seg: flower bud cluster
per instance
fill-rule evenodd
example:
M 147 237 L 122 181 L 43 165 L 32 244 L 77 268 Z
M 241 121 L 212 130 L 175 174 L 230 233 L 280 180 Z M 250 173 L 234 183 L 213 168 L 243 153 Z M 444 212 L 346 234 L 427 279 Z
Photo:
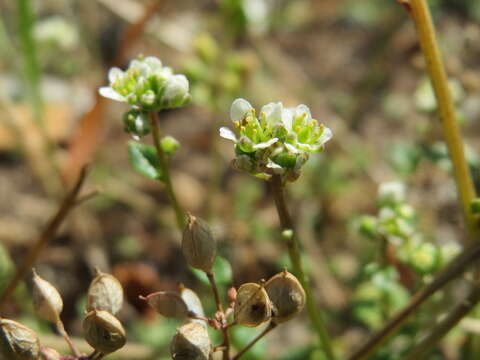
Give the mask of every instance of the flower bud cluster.
M 164 67 L 159 59 L 151 56 L 144 58 L 140 56 L 139 58 L 131 61 L 127 70 L 123 71 L 116 67 L 111 68 L 108 74 L 110 85 L 99 89 L 99 93 L 103 96 L 114 100 L 127 103 L 143 110 L 153 110 L 158 111 L 164 109 L 176 108 L 184 105 L 190 101 L 189 86 L 188 80 L 184 75 L 178 74 L 173 74 L 172 68 Z
M 258 116 L 249 102 L 244 99 L 236 99 L 232 104 L 230 112 L 231 119 L 237 131 L 238 137 L 231 129 L 224 127 L 220 128 L 220 136 L 233 141 L 235 145 L 236 157 L 233 162 L 233 166 L 239 170 L 244 171 L 261 178 L 268 179 L 273 175 L 281 175 L 286 181 L 294 181 L 299 177 L 301 168 L 309 158 L 309 154 L 323 151 L 325 143 L 333 136 L 331 130 L 313 118 L 307 105 L 299 105 L 294 108 L 284 108 L 281 102 L 267 104 L 262 107 Z
M 440 268 L 454 256 L 456 252 L 450 243 L 441 245 L 426 241 L 424 236 L 418 227 L 416 213 L 413 207 L 406 202 L 406 189 L 404 184 L 399 182 L 388 182 L 380 185 L 378 195 L 379 213 L 375 216 L 367 215 L 360 218 L 358 222 L 358 229 L 360 233 L 372 239 L 383 239 L 396 248 L 396 253 L 399 259 L 421 275 L 427 275 L 431 274 Z

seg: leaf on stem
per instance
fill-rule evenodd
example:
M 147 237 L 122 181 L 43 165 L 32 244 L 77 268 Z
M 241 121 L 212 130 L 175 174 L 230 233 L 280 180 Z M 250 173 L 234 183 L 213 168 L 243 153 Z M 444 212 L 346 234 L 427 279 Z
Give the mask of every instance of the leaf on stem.
M 135 171 L 150 179 L 161 180 L 163 181 L 163 175 L 160 169 L 158 158 L 156 150 L 153 146 L 136 142 L 131 140 L 128 144 L 128 149 L 129 159 Z

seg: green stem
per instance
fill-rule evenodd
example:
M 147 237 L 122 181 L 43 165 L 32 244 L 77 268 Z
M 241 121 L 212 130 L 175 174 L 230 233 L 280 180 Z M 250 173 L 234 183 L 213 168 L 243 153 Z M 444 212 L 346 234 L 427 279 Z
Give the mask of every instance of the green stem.
M 441 119 L 444 136 L 453 167 L 453 175 L 455 180 L 464 217 L 471 232 L 476 233 L 478 229 L 470 209 L 471 203 L 476 197 L 476 193 L 465 156 L 464 147 L 448 82 L 442 59 L 436 39 L 434 26 L 426 0 L 402 0 L 402 3 L 407 6 L 414 22 L 422 51 L 425 58 L 427 70 L 432 84 L 438 106 L 438 111 Z
M 312 290 L 309 279 L 303 269 L 300 250 L 300 244 L 295 232 L 292 219 L 286 205 L 284 193 L 284 186 L 280 176 L 274 175 L 269 183 L 274 197 L 277 210 L 281 225 L 284 230 L 290 230 L 294 232 L 287 240 L 287 246 L 289 255 L 293 270 L 295 274 L 304 288 L 306 293 L 306 304 L 310 319 L 319 339 L 321 345 L 328 359 L 335 359 L 330 339 L 320 308 L 315 303 Z
M 443 131 L 453 168 L 453 173 L 463 214 L 469 230 L 471 240 L 475 239 L 478 232 L 478 226 L 470 209 L 471 203 L 476 197 L 475 189 L 473 183 L 465 157 L 463 142 L 457 120 L 454 106 L 448 85 L 448 81 L 435 35 L 435 30 L 426 0 L 398 0 L 401 4 L 405 6 L 411 15 L 414 22 L 422 51 L 426 61 L 426 65 L 432 84 L 437 102 L 439 114 L 441 119 Z M 375 334 L 358 350 L 348 359 L 366 359 L 404 324 L 408 318 L 421 304 L 454 277 L 449 277 L 448 281 L 439 281 L 448 270 L 453 268 L 457 265 L 465 269 L 464 264 L 453 261 L 442 273 L 438 274 L 435 281 L 427 286 L 412 297 L 411 303 L 401 311 L 384 326 L 380 331 Z M 432 330 L 432 338 L 428 345 L 432 346 L 446 333 L 446 329 L 454 326 L 465 313 L 455 308 L 444 321 Z M 468 249 L 461 254 L 469 255 Z M 455 278 L 460 275 L 463 271 L 456 274 Z M 475 294 L 475 288 L 470 295 Z
M 161 145 L 160 132 L 158 121 L 159 121 L 157 112 L 151 110 L 150 115 L 150 120 L 151 126 L 154 145 L 156 149 L 161 170 L 162 174 L 162 181 L 165 185 L 170 202 L 175 212 L 177 224 L 180 231 L 182 233 L 186 225 L 186 216 L 185 212 L 180 205 L 175 194 L 172 183 L 170 175 L 169 166 L 167 156 L 163 150 Z

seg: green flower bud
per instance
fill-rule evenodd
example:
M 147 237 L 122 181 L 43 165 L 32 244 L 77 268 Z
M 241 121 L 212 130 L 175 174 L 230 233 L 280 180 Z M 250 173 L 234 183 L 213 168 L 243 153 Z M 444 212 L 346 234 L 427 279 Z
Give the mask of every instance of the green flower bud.
M 150 133 L 150 125 L 148 113 L 144 111 L 134 109 L 125 113 L 123 117 L 124 131 L 131 134 L 135 137 L 142 137 Z
M 31 329 L 19 323 L 12 320 L 4 319 L 0 319 L 0 354 L 9 360 L 37 360 L 40 354 L 40 346 L 37 334 Z
M 172 136 L 166 136 L 161 139 L 161 146 L 163 150 L 167 155 L 171 155 L 177 151 L 180 147 L 180 143 Z

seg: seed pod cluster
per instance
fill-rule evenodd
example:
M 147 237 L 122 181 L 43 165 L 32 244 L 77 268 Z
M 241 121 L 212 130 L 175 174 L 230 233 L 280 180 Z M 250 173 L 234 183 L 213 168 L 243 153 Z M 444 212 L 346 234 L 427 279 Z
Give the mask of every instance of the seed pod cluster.
M 217 248 L 216 246 L 216 242 L 210 229 L 206 222 L 192 215 L 188 214 L 188 221 L 183 234 L 182 245 L 182 252 L 188 264 L 193 267 L 202 270 L 207 273 L 211 272 L 215 260 Z
M 54 286 L 39 276 L 33 268 L 33 302 L 36 313 L 42 318 L 55 324 L 59 321 L 59 316 L 63 309 L 63 301 L 60 294 Z
M 273 276 L 264 284 L 248 283 L 241 285 L 237 292 L 234 307 L 234 318 L 237 323 L 243 326 L 250 327 L 254 327 L 258 326 L 266 321 L 271 320 L 276 324 L 282 323 L 291 319 L 300 313 L 304 309 L 306 296 L 303 287 L 295 276 L 286 270 Z
M 123 302 L 123 288 L 117 279 L 111 275 L 102 272 L 97 269 L 95 278 L 92 281 L 88 290 L 86 310 L 87 314 L 83 322 L 84 335 L 87 342 L 97 351 L 103 354 L 108 354 L 116 351 L 125 345 L 126 341 L 126 333 L 121 323 L 115 316 L 121 309 Z
M 87 314 L 87 315 L 83 322 L 83 328 L 86 341 L 96 350 L 104 354 L 108 354 L 116 351 L 125 345 L 126 341 L 126 333 L 120 321 L 113 315 L 106 311 L 100 310 L 94 310 Z
M 31 329 L 15 321 L 7 319 L 0 319 L 0 353 L 5 359 L 12 360 L 37 360 L 40 355 L 40 343 L 37 334 Z
M 212 347 L 206 326 L 195 322 L 190 322 L 177 329 L 177 334 L 173 337 L 170 348 L 172 359 L 177 360 L 208 360 L 212 351 Z

